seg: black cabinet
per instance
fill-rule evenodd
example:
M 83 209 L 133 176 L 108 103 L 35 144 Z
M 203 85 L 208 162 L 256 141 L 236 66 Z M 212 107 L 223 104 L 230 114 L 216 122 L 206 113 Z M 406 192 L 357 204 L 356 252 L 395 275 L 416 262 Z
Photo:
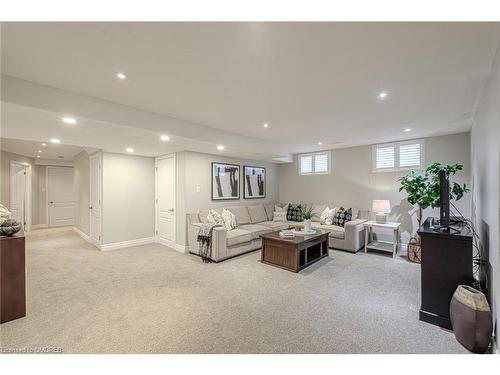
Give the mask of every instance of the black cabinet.
M 471 231 L 463 224 L 454 225 L 453 227 L 457 231 L 436 231 L 432 224 L 436 219 L 428 218 L 418 232 L 421 239 L 421 306 L 419 314 L 420 320 L 445 328 L 451 329 L 449 310 L 450 301 L 457 287 L 462 284 L 473 285 L 473 240 Z

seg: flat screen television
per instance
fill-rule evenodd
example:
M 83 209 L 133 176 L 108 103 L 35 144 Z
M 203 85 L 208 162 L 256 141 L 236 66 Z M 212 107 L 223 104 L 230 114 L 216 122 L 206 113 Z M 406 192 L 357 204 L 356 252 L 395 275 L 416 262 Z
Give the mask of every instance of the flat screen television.
M 446 174 L 442 169 L 439 173 L 440 193 L 440 220 L 439 224 L 441 228 L 448 228 L 450 225 L 450 188 L 448 176 Z

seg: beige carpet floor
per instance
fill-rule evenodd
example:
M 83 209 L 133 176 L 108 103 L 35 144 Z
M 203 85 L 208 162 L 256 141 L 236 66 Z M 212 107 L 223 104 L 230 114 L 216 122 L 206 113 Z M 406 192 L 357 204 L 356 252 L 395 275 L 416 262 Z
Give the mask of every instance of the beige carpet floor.
M 259 251 L 217 264 L 203 264 L 198 257 L 182 254 L 160 245 L 154 244 L 106 252 L 101 252 L 80 238 L 68 228 L 35 230 L 27 236 L 27 317 L 1 325 L 1 347 L 8 348 L 60 347 L 64 353 L 465 353 L 464 349 L 457 343 L 452 333 L 418 320 L 419 294 L 419 265 L 408 262 L 403 258 L 393 260 L 390 255 L 370 253 L 353 254 L 332 250 L 330 256 L 298 274 L 259 263 Z

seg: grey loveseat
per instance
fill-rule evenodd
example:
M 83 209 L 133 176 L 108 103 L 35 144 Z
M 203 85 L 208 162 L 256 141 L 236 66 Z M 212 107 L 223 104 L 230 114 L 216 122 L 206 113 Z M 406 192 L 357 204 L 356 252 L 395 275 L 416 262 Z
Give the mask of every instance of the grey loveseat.
M 224 227 L 215 227 L 212 238 L 212 251 L 211 259 L 216 262 L 259 249 L 261 245 L 260 235 L 274 231 L 286 229 L 297 222 L 281 222 L 273 221 L 274 204 L 259 205 L 231 206 L 226 207 L 236 216 L 236 228 L 228 232 Z M 319 218 L 326 205 L 312 205 L 314 214 L 312 221 L 312 227 L 330 231 L 329 238 L 330 247 L 355 253 L 364 246 L 364 228 L 363 224 L 368 218 L 369 212 L 365 210 L 353 209 L 353 220 L 346 223 L 345 227 L 321 224 Z M 202 223 L 207 222 L 208 209 L 192 214 L 187 214 L 187 240 L 189 253 L 198 254 L 197 234 Z M 216 208 L 215 211 L 221 213 L 222 208 Z

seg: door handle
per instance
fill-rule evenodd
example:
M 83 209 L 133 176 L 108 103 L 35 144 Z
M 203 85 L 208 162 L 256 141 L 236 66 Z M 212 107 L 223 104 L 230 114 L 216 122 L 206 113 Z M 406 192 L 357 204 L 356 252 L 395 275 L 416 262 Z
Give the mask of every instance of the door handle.
M 170 209 L 169 209 L 166 211 L 173 212 L 174 212 L 174 209 L 172 208 Z
M 54 204 L 54 202 L 52 201 L 49 202 L 50 204 Z
M 92 210 L 93 208 L 93 206 L 89 206 L 89 209 Z

